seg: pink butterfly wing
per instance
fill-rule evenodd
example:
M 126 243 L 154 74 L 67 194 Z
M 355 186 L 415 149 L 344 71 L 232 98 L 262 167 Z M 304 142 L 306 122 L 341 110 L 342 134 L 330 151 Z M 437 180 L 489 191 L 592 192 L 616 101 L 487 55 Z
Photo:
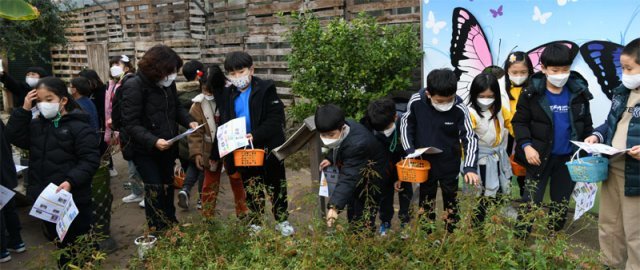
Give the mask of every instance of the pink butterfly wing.
M 548 45 L 556 43 L 560 43 L 568 47 L 571 51 L 572 60 L 578 54 L 579 48 L 577 44 L 573 42 L 565 40 L 561 40 L 559 41 L 553 41 L 539 46 L 527 52 L 527 54 L 533 66 L 535 72 L 541 71 L 541 63 L 540 59 L 541 55 L 544 50 Z
M 453 12 L 453 16 L 452 20 L 454 28 L 453 30 L 450 50 L 451 58 L 451 63 L 455 70 L 454 70 L 459 79 L 458 82 L 457 95 L 461 97 L 465 102 L 468 100 L 469 87 L 473 79 L 487 67 L 492 65 L 492 58 L 488 43 L 486 39 L 486 35 L 478 22 L 470 12 L 463 8 L 456 8 Z

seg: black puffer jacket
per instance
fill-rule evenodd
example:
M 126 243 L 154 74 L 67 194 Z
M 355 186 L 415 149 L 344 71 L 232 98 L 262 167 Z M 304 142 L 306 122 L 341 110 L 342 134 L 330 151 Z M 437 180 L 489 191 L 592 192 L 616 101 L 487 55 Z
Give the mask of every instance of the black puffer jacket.
M 175 83 L 168 87 L 162 87 L 153 82 L 149 81 L 140 71 L 135 77 L 126 81 L 118 90 L 122 92 L 122 113 L 124 130 L 130 137 L 130 142 L 123 142 L 124 151 L 130 151 L 135 155 L 151 155 L 161 153 L 155 147 L 157 140 L 161 138 L 167 140 L 175 137 L 178 133 L 178 124 L 187 127 L 192 120 L 187 110 L 180 106 L 178 100 Z M 169 154 L 177 158 L 177 144 L 174 144 L 171 149 L 163 152 L 163 154 Z
M 0 120 L 0 181 L 0 185 L 12 189 L 17 186 L 17 176 L 13 159 L 11 146 L 9 142 L 5 139 L 5 130 L 6 128 L 2 120 Z
M 283 144 L 285 140 L 284 126 L 285 122 L 284 106 L 277 94 L 276 87 L 273 81 L 269 80 L 263 80 L 257 77 L 252 77 L 251 84 L 252 88 L 249 100 L 249 106 L 251 126 L 251 133 L 253 137 L 253 144 L 255 148 L 264 148 L 269 151 Z M 235 113 L 234 100 L 241 93 L 235 89 L 235 85 L 224 89 L 220 97 L 216 97 L 221 115 L 221 125 L 235 118 Z M 213 149 L 211 159 L 215 160 L 219 159 L 219 155 L 216 142 Z
M 21 148 L 29 150 L 29 178 L 27 190 L 27 196 L 32 199 L 36 198 L 49 183 L 59 185 L 65 181 L 70 183 L 75 203 L 79 205 L 88 205 L 91 200 L 91 185 L 92 179 L 98 168 L 100 161 L 98 145 L 98 139 L 95 135 L 95 130 L 90 127 L 88 115 L 78 110 L 66 114 L 59 120 L 59 124 L 56 128 L 52 121 L 40 117 L 32 120 L 32 113 L 21 108 L 17 108 L 12 114 L 6 129 L 6 137 L 9 142 Z
M 339 166 L 339 178 L 328 205 L 329 208 L 334 207 L 340 211 L 355 198 L 364 199 L 364 196 L 369 196 L 376 201 L 379 194 L 380 177 L 384 175 L 389 160 L 385 150 L 382 145 L 366 127 L 352 120 L 347 120 L 346 124 L 351 129 L 338 148 L 330 151 L 326 158 L 333 164 Z M 368 166 L 379 175 L 368 179 L 363 178 L 363 169 Z M 368 188 L 368 192 L 364 192 Z
M 546 89 L 546 78 L 544 74 L 540 73 L 536 73 L 531 77 L 529 86 L 524 89 L 518 100 L 516 112 L 512 120 L 512 124 L 514 128 L 515 138 L 517 143 L 515 149 L 515 158 L 518 163 L 526 166 L 528 170 L 532 170 L 534 176 L 538 176 L 547 164 L 547 160 L 551 154 L 554 136 L 553 116 L 545 93 Z M 588 136 L 590 136 L 593 130 L 589 102 L 593 97 L 589 91 L 587 81 L 577 72 L 571 71 L 569 79 L 565 86 L 571 93 L 569 102 L 571 125 L 571 140 L 583 141 Z M 529 143 L 538 152 L 541 162 L 541 166 L 536 166 L 528 164 L 522 145 Z M 575 146 L 573 150 L 578 150 Z

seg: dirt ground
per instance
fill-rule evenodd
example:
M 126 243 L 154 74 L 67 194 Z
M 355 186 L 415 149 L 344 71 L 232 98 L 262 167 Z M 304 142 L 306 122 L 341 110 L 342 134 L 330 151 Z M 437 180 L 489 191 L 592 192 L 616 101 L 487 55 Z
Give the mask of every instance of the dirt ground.
M 112 236 L 118 244 L 117 249 L 109 255 L 104 265 L 104 269 L 126 269 L 129 260 L 132 256 L 136 256 L 136 249 L 133 243 L 134 239 L 142 234 L 145 222 L 144 210 L 136 203 L 130 204 L 124 204 L 120 199 L 130 193 L 122 187 L 127 177 L 127 168 L 126 163 L 119 155 L 113 159 L 119 175 L 112 178 L 111 189 L 114 196 L 111 230 Z M 39 269 L 47 259 L 54 245 L 47 242 L 41 232 L 40 221 L 28 215 L 30 207 L 24 206 L 19 209 L 23 229 L 22 236 L 27 246 L 27 251 L 21 254 L 12 254 L 13 260 L 0 265 L 1 270 L 33 268 Z M 291 221 L 294 227 L 304 226 L 305 222 L 318 213 L 317 202 L 314 195 L 317 194 L 317 185 L 315 189 L 311 183 L 309 171 L 304 169 L 299 171 L 287 171 L 288 185 L 288 190 L 290 201 Z M 572 235 L 572 241 L 581 245 L 586 249 L 598 250 L 597 225 L 593 220 L 587 221 L 583 218 L 577 222 L 568 224 L 567 233 Z M 221 182 L 221 196 L 218 201 L 217 209 L 222 217 L 234 216 L 234 205 L 228 179 L 224 173 Z M 188 222 L 200 214 L 195 210 L 196 196 L 192 196 L 190 212 L 178 208 L 177 213 L 178 219 L 182 222 Z M 581 250 L 574 250 L 574 254 L 579 254 Z

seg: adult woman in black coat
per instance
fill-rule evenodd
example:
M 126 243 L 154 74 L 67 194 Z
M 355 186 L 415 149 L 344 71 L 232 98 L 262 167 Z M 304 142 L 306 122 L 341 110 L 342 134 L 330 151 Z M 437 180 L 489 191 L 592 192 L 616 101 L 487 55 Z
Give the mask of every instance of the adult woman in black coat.
M 170 144 L 168 140 L 178 135 L 178 125 L 194 128 L 198 123 L 193 122 L 187 110 L 179 105 L 176 88 L 174 81 L 177 76 L 177 72 L 183 64 L 182 59 L 169 47 L 162 45 L 156 45 L 147 51 L 138 64 L 139 70 L 135 77 L 126 81 L 119 91 L 123 92 L 122 103 L 122 124 L 126 133 L 131 137 L 129 145 L 125 147 L 126 154 L 132 157 L 136 167 L 144 182 L 145 196 L 145 209 L 148 225 L 150 229 L 162 230 L 177 222 L 175 215 L 174 190 L 172 184 L 174 163 L 177 156 L 177 144 Z
M 88 233 L 91 227 L 92 220 L 91 197 L 91 186 L 92 178 L 99 166 L 98 140 L 95 134 L 95 130 L 90 127 L 88 115 L 81 111 L 78 105 L 68 93 L 66 84 L 61 80 L 55 77 L 48 77 L 40 80 L 34 90 L 30 91 L 25 98 L 22 108 L 14 110 L 7 124 L 5 137 L 9 142 L 21 148 L 30 150 L 29 162 L 30 168 L 28 178 L 27 197 L 34 200 L 50 182 L 59 186 L 58 190 L 64 189 L 70 192 L 79 211 L 62 242 L 57 244 L 60 248 L 72 244 L 78 236 Z M 45 234 L 52 240 L 56 233 L 56 223 L 44 222 Z M 32 119 L 31 109 L 35 101 L 40 112 L 37 117 Z M 61 259 L 61 263 L 65 264 L 69 258 L 73 258 L 73 253 Z

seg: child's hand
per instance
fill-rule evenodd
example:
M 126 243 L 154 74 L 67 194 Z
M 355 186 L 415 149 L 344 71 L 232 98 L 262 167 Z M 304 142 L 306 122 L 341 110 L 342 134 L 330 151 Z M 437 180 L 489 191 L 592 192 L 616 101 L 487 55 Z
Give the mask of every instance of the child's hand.
M 194 157 L 194 161 L 196 166 L 199 170 L 203 170 L 204 168 L 204 164 L 203 160 L 202 155 L 197 155 Z
M 593 135 L 590 136 L 586 138 L 585 138 L 584 142 L 590 144 L 600 143 L 599 142 L 599 140 L 597 136 Z
M 472 172 L 469 172 L 465 174 L 464 178 L 466 183 L 469 184 L 477 186 L 480 184 L 480 180 L 478 175 L 477 174 Z
M 640 145 L 635 145 L 637 146 L 632 147 L 628 154 L 629 155 L 634 158 L 638 160 L 640 160 Z
M 195 129 L 199 126 L 198 122 L 193 122 L 189 123 L 190 130 L 191 129 Z
M 394 183 L 394 187 L 395 191 L 399 192 L 403 190 L 401 186 L 402 182 L 401 181 L 397 181 Z
M 249 134 L 246 134 L 246 138 L 250 141 L 253 141 L 253 137 L 251 133 L 247 133 Z
M 325 159 L 320 163 L 319 168 L 320 169 L 318 170 L 323 171 L 326 167 L 331 166 L 331 162 L 327 159 Z
M 24 110 L 29 111 L 31 110 L 33 106 L 32 105 L 35 100 L 37 100 L 37 90 L 34 89 L 29 92 L 28 93 L 24 100 L 23 107 Z
M 210 169 L 211 168 L 216 169 L 218 164 L 218 162 L 214 160 L 209 160 Z
M 332 227 L 338 217 L 338 213 L 336 209 L 334 208 L 332 208 L 328 210 L 326 216 L 327 225 L 328 227 Z
M 71 190 L 71 186 L 69 182 L 67 181 L 64 182 L 58 186 L 57 191 L 56 189 L 56 193 L 63 189 L 67 191 L 68 192 L 72 191 Z
M 531 146 L 529 145 L 524 148 L 524 149 L 527 161 L 529 164 L 539 166 L 541 163 L 539 156 L 539 153 Z

